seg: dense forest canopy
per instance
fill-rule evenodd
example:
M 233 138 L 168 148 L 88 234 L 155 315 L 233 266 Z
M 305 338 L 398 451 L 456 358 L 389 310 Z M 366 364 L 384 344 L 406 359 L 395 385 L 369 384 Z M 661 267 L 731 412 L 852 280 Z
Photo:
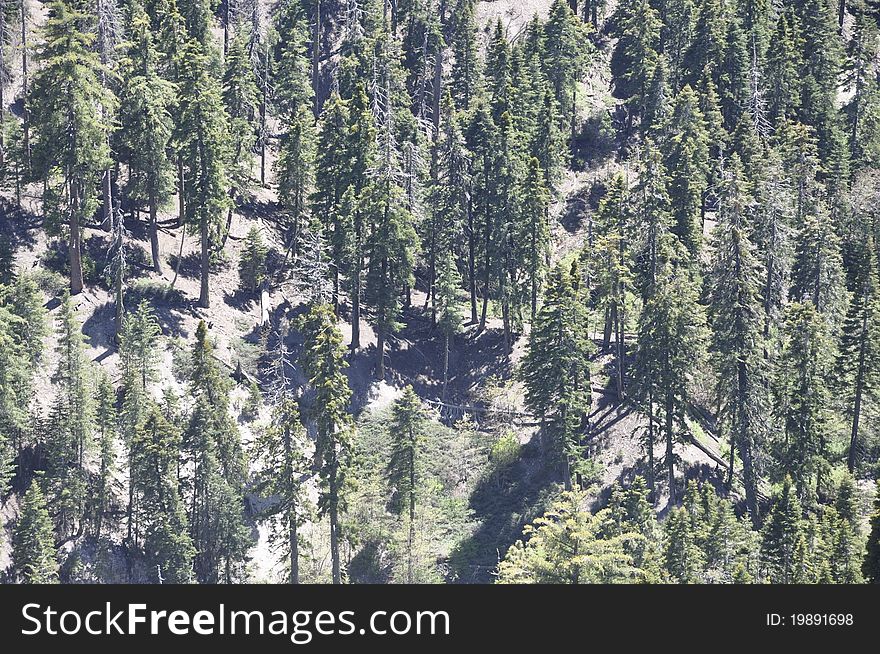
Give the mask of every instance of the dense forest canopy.
M 0 0 L 0 567 L 5 582 L 284 583 L 880 583 L 880 344 L 880 6 L 872 0 L 144 0 Z

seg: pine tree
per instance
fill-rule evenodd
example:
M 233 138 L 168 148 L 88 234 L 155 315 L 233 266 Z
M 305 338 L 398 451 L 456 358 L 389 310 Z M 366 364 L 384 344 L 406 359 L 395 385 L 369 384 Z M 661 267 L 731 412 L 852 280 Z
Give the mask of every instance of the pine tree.
M 128 166 L 129 176 L 126 195 L 137 204 L 147 202 L 149 214 L 149 228 L 152 264 L 155 271 L 161 273 L 161 264 L 158 235 L 158 210 L 169 199 L 173 189 L 173 165 L 167 155 L 173 128 L 170 110 L 174 97 L 174 86 L 160 75 L 159 55 L 152 34 L 149 17 L 140 3 L 136 2 L 130 7 L 127 30 L 131 43 L 122 67 L 122 82 L 120 91 L 119 124 L 120 157 Z
M 862 421 L 869 418 L 870 412 L 865 409 L 875 403 L 878 379 L 877 370 L 880 341 L 880 308 L 878 304 L 877 271 L 876 255 L 872 238 L 868 237 L 867 241 L 858 248 L 856 255 L 858 266 L 855 272 L 855 287 L 843 325 L 839 344 L 836 371 L 836 381 L 846 403 L 846 414 L 850 421 L 850 439 L 847 460 L 848 469 L 852 474 L 856 469 L 862 454 L 864 425 Z
M 762 273 L 748 230 L 750 199 L 745 188 L 738 156 L 734 153 L 730 166 L 723 179 L 724 186 L 720 192 L 719 223 L 713 235 L 713 261 L 709 279 L 709 317 L 712 330 L 711 346 L 717 373 L 717 393 L 721 408 L 721 416 L 730 428 L 731 440 L 731 461 L 728 480 L 732 479 L 734 458 L 732 453 L 737 450 L 742 461 L 747 504 L 753 523 L 759 524 L 757 493 L 759 453 L 763 451 L 766 433 L 765 414 L 768 406 L 765 398 L 766 372 L 764 368 L 763 313 L 760 296 Z
M 41 66 L 35 75 L 29 97 L 29 110 L 36 137 L 33 143 L 33 160 L 36 172 L 44 181 L 46 213 L 67 217 L 70 278 L 70 292 L 75 295 L 83 290 L 83 269 L 81 247 L 83 225 L 95 212 L 97 180 L 109 166 L 108 136 L 111 128 L 107 115 L 101 108 L 112 110 L 116 99 L 100 85 L 101 63 L 92 48 L 94 37 L 91 27 L 91 18 L 65 0 L 58 0 L 51 5 L 44 31 L 44 43 L 38 55 Z
M 19 518 L 13 531 L 12 548 L 12 568 L 19 582 L 29 584 L 49 584 L 58 582 L 58 569 L 52 524 L 49 517 L 46 500 L 35 478 L 24 497 Z
M 49 332 L 49 326 L 46 318 L 47 312 L 44 306 L 44 297 L 32 275 L 28 274 L 18 274 L 10 286 L 6 287 L 0 286 L 0 304 L 5 305 L 13 315 L 8 324 L 17 343 L 23 348 L 29 362 L 33 365 L 38 364 L 42 359 L 44 348 L 44 340 Z
M 596 239 L 592 249 L 593 269 L 596 276 L 595 291 L 598 306 L 604 310 L 605 318 L 603 340 L 603 350 L 609 348 L 613 331 L 615 338 L 616 374 L 618 397 L 621 401 L 625 394 L 625 337 L 627 314 L 627 298 L 633 287 L 633 275 L 629 244 L 626 239 L 630 232 L 630 214 L 628 206 L 629 189 L 625 178 L 619 174 L 612 179 L 605 197 L 601 201 L 595 219 Z
M 558 106 L 562 108 L 560 118 L 566 118 L 574 139 L 577 108 L 577 85 L 583 75 L 589 59 L 591 47 L 587 38 L 587 27 L 572 11 L 567 0 L 554 0 L 544 27 L 545 41 L 543 64 L 547 74 L 548 81 L 553 88 Z
M 466 111 L 470 110 L 472 101 L 479 91 L 480 80 L 479 55 L 479 50 L 476 37 L 477 27 L 474 14 L 475 10 L 475 0 L 458 0 L 450 18 L 452 26 L 451 46 L 453 57 L 451 72 L 450 88 L 454 99 L 456 108 Z
M 659 428 L 666 440 L 665 463 L 669 492 L 672 502 L 676 498 L 675 475 L 675 444 L 679 439 L 679 434 L 687 429 L 684 419 L 690 397 L 690 377 L 698 368 L 702 353 L 704 336 L 704 319 L 701 307 L 697 302 L 695 285 L 683 268 L 675 268 L 670 262 L 663 262 L 658 269 L 656 281 L 640 316 L 635 378 L 635 397 L 646 408 L 649 422 L 647 433 L 648 475 L 649 486 L 654 493 L 654 452 L 655 430 Z
M 66 292 L 62 299 L 57 326 L 57 344 L 58 363 L 53 380 L 57 388 L 55 400 L 50 412 L 50 423 L 46 433 L 49 467 L 47 482 L 47 491 L 55 506 L 56 526 L 61 534 L 72 534 L 77 527 L 82 530 L 87 489 L 88 461 L 94 438 L 94 404 L 90 389 L 91 379 L 90 362 L 86 357 L 80 323 L 69 296 Z
M 642 539 L 640 535 L 631 533 L 605 538 L 601 534 L 605 516 L 592 514 L 583 508 L 584 498 L 580 492 L 566 492 L 552 504 L 545 514 L 524 529 L 525 540 L 516 541 L 498 565 L 498 583 L 527 584 L 559 584 L 632 583 L 644 580 L 647 573 L 636 566 L 626 548 L 635 540 Z
M 229 142 L 226 152 L 227 160 L 225 168 L 230 186 L 230 212 L 236 202 L 250 191 L 253 162 L 253 154 L 257 144 L 259 125 L 259 92 L 250 54 L 246 50 L 249 34 L 244 30 L 240 30 L 230 42 L 224 59 L 225 69 L 222 81 L 222 99 L 226 112 L 227 120 L 225 141 Z
M 768 49 L 765 76 L 767 81 L 768 101 L 768 117 L 775 122 L 795 117 L 800 108 L 801 100 L 801 80 L 799 72 L 802 62 L 797 46 L 793 11 L 790 9 L 779 14 L 774 34 Z
M 242 289 L 252 296 L 265 281 L 267 277 L 266 272 L 266 262 L 268 250 L 263 240 L 259 227 L 252 226 L 246 235 L 239 263 L 239 276 Z
M 158 362 L 156 356 L 159 335 L 161 331 L 156 317 L 148 303 L 142 302 L 135 312 L 126 316 L 120 336 L 119 354 L 122 377 L 122 403 L 120 415 L 120 425 L 127 449 L 129 476 L 127 514 L 127 538 L 131 545 L 136 548 L 140 535 L 138 525 L 138 496 L 135 486 L 131 481 L 133 477 L 135 451 L 132 446 L 138 430 L 142 424 L 149 404 L 150 385 L 157 381 L 158 371 Z
M 452 338 L 461 331 L 463 318 L 459 305 L 458 293 L 461 286 L 461 276 L 459 272 L 452 252 L 447 252 L 446 256 L 441 258 L 438 272 L 437 291 L 437 326 L 443 336 L 444 342 L 443 387 L 442 396 L 445 400 L 449 377 L 449 367 L 450 343 Z
M 178 483 L 178 473 L 181 438 L 180 431 L 166 420 L 157 406 L 150 402 L 141 425 L 137 429 L 131 443 L 131 482 L 139 499 L 138 526 L 144 532 L 143 548 L 151 567 L 156 567 L 159 578 L 169 583 L 187 583 L 193 579 L 193 559 L 196 555 L 194 544 L 188 532 L 187 518 Z
M 669 195 L 672 208 L 673 232 L 688 249 L 695 260 L 699 255 L 702 238 L 703 205 L 708 183 L 709 143 L 704 124 L 704 117 L 698 106 L 697 96 L 689 86 L 685 86 L 676 98 L 669 124 L 666 128 L 670 136 L 666 149 L 665 165 L 669 176 Z
M 533 157 L 529 161 L 523 191 L 523 207 L 526 248 L 529 258 L 527 265 L 530 301 L 530 322 L 535 323 L 539 293 L 549 260 L 548 250 L 550 241 L 549 224 L 549 195 L 544 182 L 544 174 L 537 159 Z
M 786 477 L 782 489 L 775 497 L 762 534 L 761 556 L 763 568 L 766 576 L 771 583 L 801 583 L 805 580 L 806 572 L 804 559 L 806 543 L 806 536 L 801 506 L 790 478 Z
M 877 83 L 875 62 L 878 52 L 878 30 L 875 21 L 860 10 L 855 15 L 855 23 L 847 50 L 847 62 L 845 67 L 843 83 L 853 92 L 852 98 L 845 108 L 850 155 L 855 166 L 869 166 L 877 163 L 880 134 L 878 121 L 880 108 L 880 90 Z
M 649 87 L 659 60 L 660 39 L 662 23 L 656 10 L 648 0 L 637 0 L 636 2 L 619 5 L 616 24 L 618 41 L 611 60 L 611 70 L 614 81 L 614 93 L 615 97 L 625 100 L 632 106 L 632 112 L 642 117 L 648 109 Z
M 190 229 L 198 230 L 201 248 L 200 294 L 197 305 L 204 308 L 210 307 L 209 282 L 212 248 L 221 240 L 221 217 L 229 202 L 225 162 L 227 158 L 226 148 L 228 127 L 222 101 L 220 85 L 211 73 L 208 47 L 192 41 L 185 44 L 178 60 L 179 88 L 180 89 L 176 139 L 179 144 L 184 183 L 182 191 L 185 223 Z
M 790 296 L 794 301 L 811 302 L 831 325 L 838 325 L 842 319 L 846 308 L 846 291 L 840 249 L 840 241 L 833 228 L 831 213 L 821 205 L 815 212 L 809 212 L 795 242 L 795 255 Z
M 438 302 L 438 268 L 447 252 L 456 253 L 461 251 L 458 238 L 462 233 L 468 217 L 468 186 L 470 182 L 468 172 L 468 156 L 459 124 L 459 117 L 454 111 L 451 96 L 446 95 L 443 104 L 445 115 L 438 141 L 433 150 L 433 179 L 428 198 L 432 208 L 428 217 L 428 234 L 424 241 L 424 253 L 428 260 L 430 289 L 429 296 L 426 300 L 432 303 L 432 320 L 437 321 L 436 310 Z
M 783 440 L 779 445 L 779 461 L 782 471 L 791 478 L 799 498 L 808 505 L 812 505 L 817 492 L 821 492 L 824 479 L 827 474 L 829 450 L 832 433 L 828 380 L 832 355 L 827 326 L 812 304 L 791 303 L 786 311 L 785 334 L 786 340 L 778 367 L 776 385 L 776 408 L 783 425 Z
M 665 567 L 669 574 L 681 584 L 700 583 L 705 563 L 704 554 L 695 542 L 690 517 L 685 508 L 677 507 L 672 509 L 663 526 L 665 535 L 664 559 Z
M 550 274 L 544 301 L 530 334 L 528 351 L 522 363 L 521 375 L 526 387 L 526 407 L 540 419 L 543 432 L 550 445 L 553 457 L 562 464 L 562 473 L 566 489 L 571 489 L 573 471 L 581 454 L 583 427 L 590 408 L 591 394 L 589 359 L 592 347 L 585 335 L 585 318 L 576 287 L 578 277 L 560 264 Z
M 116 406 L 116 390 L 106 373 L 98 377 L 95 393 L 95 422 L 97 431 L 98 451 L 98 470 L 91 480 L 90 495 L 90 512 L 94 534 L 101 539 L 105 520 L 108 516 L 112 528 L 116 521 L 109 515 L 118 483 L 114 480 L 117 472 L 116 449 L 116 441 L 118 434 L 118 428 Z
M 289 580 L 292 585 L 300 582 L 299 566 L 300 528 L 305 522 L 308 515 L 308 499 L 305 486 L 308 464 L 305 452 L 305 434 L 295 399 L 286 390 L 280 394 L 280 401 L 273 409 L 273 421 L 259 436 L 255 447 L 261 466 L 257 478 L 257 487 L 263 496 L 277 498 L 267 511 L 273 518 L 272 529 L 273 539 L 282 543 L 282 550 L 289 559 Z
M 396 148 L 392 115 L 392 110 L 389 106 L 385 111 L 385 123 L 379 127 L 379 145 L 374 176 L 366 190 L 365 205 L 367 209 L 370 232 L 365 244 L 369 262 L 365 287 L 365 297 L 374 310 L 377 336 L 375 374 L 377 379 L 383 379 L 385 372 L 385 349 L 387 337 L 399 329 L 400 291 L 412 286 L 415 257 L 420 247 L 419 238 L 413 226 L 413 216 L 405 200 L 404 191 L 397 181 L 399 177 L 399 155 Z
M 183 437 L 184 460 L 190 464 L 191 473 L 188 478 L 190 512 L 189 519 L 190 532 L 196 551 L 194 562 L 196 577 L 200 583 L 232 582 L 239 576 L 238 569 L 250 545 L 250 537 L 243 520 L 246 467 L 238 430 L 229 413 L 229 381 L 220 369 L 205 322 L 200 320 L 190 362 L 190 393 L 196 401 Z
M 342 582 L 338 524 L 340 507 L 344 505 L 343 489 L 349 461 L 353 426 L 347 409 L 351 393 L 344 371 L 346 367 L 342 338 L 333 315 L 332 308 L 326 305 L 313 305 L 300 326 L 305 338 L 301 363 L 308 382 L 315 394 L 309 416 L 315 421 L 317 432 L 315 454 L 315 466 L 318 470 L 322 483 L 319 504 L 320 514 L 329 516 L 333 583 L 338 584 Z
M 416 504 L 421 482 L 421 461 L 424 437 L 424 423 L 426 419 L 419 399 L 412 387 L 408 386 L 392 408 L 392 420 L 390 428 L 390 434 L 392 438 L 392 451 L 388 466 L 388 482 L 396 498 L 395 508 L 397 512 L 405 515 L 408 527 L 407 544 L 407 568 L 406 583 L 412 584 L 414 580 L 414 566 L 416 527 Z

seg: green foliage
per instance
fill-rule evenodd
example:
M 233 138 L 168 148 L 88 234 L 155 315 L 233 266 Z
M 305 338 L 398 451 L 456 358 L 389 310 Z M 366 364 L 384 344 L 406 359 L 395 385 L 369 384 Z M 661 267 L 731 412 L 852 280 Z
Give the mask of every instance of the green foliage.
M 553 270 L 548 281 L 547 294 L 530 337 L 528 352 L 523 360 L 521 374 L 526 386 L 526 406 L 540 418 L 554 456 L 563 463 L 563 479 L 568 487 L 571 483 L 571 468 L 573 461 L 580 457 L 581 428 L 584 417 L 589 413 L 591 394 L 589 360 L 593 345 L 584 337 L 585 315 L 577 294 L 578 275 L 569 272 L 563 264 Z
M 632 532 L 606 537 L 602 535 L 603 514 L 594 515 L 583 508 L 584 496 L 579 492 L 565 492 L 547 512 L 523 530 L 527 539 L 515 543 L 508 551 L 498 568 L 498 583 L 541 583 L 562 584 L 633 583 L 644 581 L 645 572 L 635 565 L 632 555 L 627 550 L 630 543 L 644 538 L 640 534 Z
M 332 309 L 328 305 L 314 304 L 298 325 L 304 336 L 304 344 L 300 363 L 314 395 L 309 417 L 315 422 L 317 433 L 315 447 L 314 464 L 319 473 L 322 484 L 318 508 L 322 515 L 330 515 L 331 552 L 333 559 L 333 583 L 341 583 L 342 577 L 339 554 L 338 515 L 344 500 L 343 492 L 346 474 L 349 467 L 353 432 L 352 418 L 347 411 L 351 393 L 345 373 L 347 366 L 344 356 L 345 351 Z
M 20 582 L 30 584 L 58 583 L 58 566 L 53 531 L 47 508 L 46 500 L 36 480 L 34 480 L 24 497 L 19 518 L 14 528 L 12 544 L 13 571 Z
M 239 262 L 239 277 L 242 290 L 253 296 L 266 280 L 266 262 L 268 251 L 259 228 L 253 225 L 246 235 Z

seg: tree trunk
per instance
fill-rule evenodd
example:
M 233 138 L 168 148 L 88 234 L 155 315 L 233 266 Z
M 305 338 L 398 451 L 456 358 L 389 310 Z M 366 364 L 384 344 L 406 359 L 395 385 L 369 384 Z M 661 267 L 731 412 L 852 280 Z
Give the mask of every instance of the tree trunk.
M 102 178 L 103 198 L 103 227 L 105 231 L 112 232 L 114 220 L 113 211 L 112 181 L 111 174 L 111 170 L 108 168 L 103 174 Z
M 647 448 L 648 461 L 647 480 L 649 491 L 649 499 L 652 505 L 656 502 L 655 491 L 655 472 L 654 449 L 654 428 L 653 405 L 653 397 L 649 391 L 648 400 L 648 425 Z
M 76 190 L 72 189 L 71 193 L 72 201 L 71 210 L 69 220 L 69 255 L 70 277 L 70 291 L 71 295 L 75 295 L 81 292 L 84 288 L 82 264 L 80 222 L 79 214 L 80 208 L 78 196 Z
M 329 482 L 330 497 L 329 508 L 330 530 L 330 540 L 332 567 L 332 580 L 333 584 L 342 584 L 338 536 L 338 507 L 339 499 L 337 483 L 337 462 L 332 467 Z
M 674 503 L 676 498 L 675 485 L 674 446 L 674 437 L 673 433 L 674 417 L 674 405 L 672 392 L 669 389 L 666 394 L 665 418 L 666 446 L 666 462 L 669 492 L 670 504 Z
M 299 583 L 298 548 L 298 537 L 297 516 L 295 511 L 291 511 L 288 518 L 289 524 L 289 532 L 288 536 L 289 540 L 290 556 L 290 583 L 295 585 Z
M 621 403 L 626 396 L 625 383 L 625 359 L 626 355 L 625 338 L 625 314 L 623 304 L 616 310 L 618 320 L 617 335 L 617 379 L 618 399 Z
M 314 114 L 317 119 L 320 113 L 320 94 L 319 89 L 320 81 L 319 77 L 320 69 L 321 39 L 322 29 L 321 0 L 316 0 L 315 5 L 315 24 L 313 36 L 312 53 L 312 84 L 314 96 Z
M 25 0 L 20 0 L 20 15 L 22 62 L 22 87 L 23 145 L 25 160 L 25 168 L 28 173 L 31 169 L 31 149 L 30 145 L 29 112 L 27 108 L 27 102 L 29 90 L 28 59 L 27 24 L 27 19 L 28 13 L 25 6 Z
M 477 324 L 478 320 L 477 304 L 476 285 L 475 250 L 475 239 L 473 219 L 473 208 L 472 203 L 469 199 L 468 204 L 468 275 L 471 310 L 471 324 Z
M 150 199 L 149 211 L 150 217 L 150 238 L 152 262 L 154 271 L 160 274 L 162 273 L 159 250 L 158 229 L 157 215 L 158 209 L 158 203 L 155 194 L 151 194 Z
M 445 401 L 447 392 L 449 364 L 449 355 L 450 335 L 447 331 L 444 338 L 444 353 L 443 376 L 443 386 L 441 398 Z
M 849 450 L 847 460 L 848 469 L 850 473 L 854 472 L 857 460 L 859 427 L 863 392 L 864 392 L 865 365 L 867 338 L 867 331 L 868 327 L 867 323 L 868 313 L 867 307 L 864 308 L 862 318 L 861 337 L 857 377 L 856 382 L 853 417 Z M 866 295 L 865 302 L 869 301 Z
M 203 218 L 200 222 L 201 258 L 200 283 L 200 294 L 198 302 L 198 306 L 202 308 L 210 308 L 209 287 L 210 261 L 209 234 L 207 218 Z
M 412 584 L 414 580 L 414 562 L 415 520 L 416 497 L 415 486 L 415 439 L 411 436 L 410 459 L 409 471 L 410 475 L 409 504 L 409 522 L 408 545 L 408 583 Z
M 385 375 L 384 362 L 385 340 L 385 333 L 383 327 L 379 326 L 376 330 L 377 339 L 376 352 L 376 370 L 375 374 L 377 380 L 383 380 Z

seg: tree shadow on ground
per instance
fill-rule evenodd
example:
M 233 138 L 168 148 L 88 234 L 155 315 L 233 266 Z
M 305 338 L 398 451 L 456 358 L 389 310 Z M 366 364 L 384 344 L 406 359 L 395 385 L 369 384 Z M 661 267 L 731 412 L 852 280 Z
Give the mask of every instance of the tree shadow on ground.
M 504 556 L 510 546 L 522 537 L 523 528 L 543 513 L 550 499 L 560 488 L 558 472 L 544 464 L 544 457 L 536 436 L 528 443 L 522 447 L 519 459 L 507 468 L 481 480 L 470 496 L 470 505 L 474 519 L 479 521 L 480 525 L 472 535 L 457 546 L 450 556 L 448 581 L 455 583 L 491 583 L 500 558 Z

